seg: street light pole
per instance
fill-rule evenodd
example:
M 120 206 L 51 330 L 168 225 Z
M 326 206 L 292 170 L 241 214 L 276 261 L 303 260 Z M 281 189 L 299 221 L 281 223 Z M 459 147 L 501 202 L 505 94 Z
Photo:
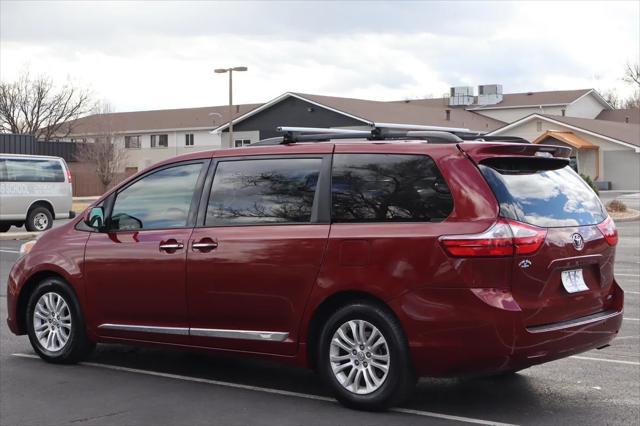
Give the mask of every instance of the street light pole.
M 233 97 L 233 82 L 232 77 L 233 71 L 246 71 L 249 69 L 243 65 L 238 67 L 227 68 L 215 69 L 214 72 L 217 73 L 227 73 L 228 71 L 229 77 L 229 143 L 230 147 L 234 147 L 233 130 Z

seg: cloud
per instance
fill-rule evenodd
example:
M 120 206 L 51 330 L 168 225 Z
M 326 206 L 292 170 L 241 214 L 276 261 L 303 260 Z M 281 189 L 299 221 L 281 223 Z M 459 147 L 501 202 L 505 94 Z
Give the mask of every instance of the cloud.
M 361 2 L 180 2 L 51 3 L 3 1 L 0 5 L 0 77 L 11 81 L 26 64 L 36 73 L 45 73 L 60 81 L 70 77 L 92 87 L 97 96 L 111 100 L 117 110 L 148 109 L 226 104 L 227 79 L 212 73 L 214 67 L 246 65 L 250 71 L 234 76 L 234 99 L 239 103 L 262 102 L 288 91 L 388 100 L 440 95 L 451 85 L 503 84 L 506 92 L 594 87 L 615 87 L 624 94 L 630 90 L 620 79 L 626 61 L 638 60 L 640 6 L 636 3 L 585 3 L 375 2 L 366 4 Z

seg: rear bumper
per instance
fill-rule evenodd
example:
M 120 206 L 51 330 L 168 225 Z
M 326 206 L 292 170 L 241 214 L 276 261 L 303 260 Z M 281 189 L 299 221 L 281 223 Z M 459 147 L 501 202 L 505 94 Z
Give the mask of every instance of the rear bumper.
M 614 281 L 610 291 L 612 296 L 610 305 L 603 312 L 562 322 L 531 327 L 525 327 L 522 312 L 508 305 L 504 308 L 489 305 L 476 296 L 470 289 L 433 289 L 410 292 L 392 302 L 392 307 L 400 318 L 406 331 L 416 372 L 422 376 L 450 376 L 496 372 L 520 369 L 580 353 L 606 345 L 614 339 L 622 325 L 623 292 Z

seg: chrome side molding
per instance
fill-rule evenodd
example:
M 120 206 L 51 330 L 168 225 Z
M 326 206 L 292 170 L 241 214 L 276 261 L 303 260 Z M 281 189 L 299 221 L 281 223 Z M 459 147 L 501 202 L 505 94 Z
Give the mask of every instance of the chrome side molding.
M 281 342 L 287 339 L 289 333 L 285 332 L 263 331 L 235 330 L 223 329 L 190 328 L 190 335 L 197 336 L 233 339 L 256 340 Z
M 288 338 L 289 332 L 259 331 L 224 329 L 192 328 L 147 326 L 139 325 L 115 324 L 107 323 L 98 326 L 99 329 L 122 331 L 150 333 L 178 335 L 188 335 L 206 337 L 235 339 L 282 342 Z
M 97 328 L 102 329 L 124 331 L 140 332 L 149 333 L 165 334 L 178 335 L 189 335 L 189 329 L 180 327 L 167 327 L 149 326 L 137 325 L 115 324 L 108 323 L 106 324 L 102 324 Z

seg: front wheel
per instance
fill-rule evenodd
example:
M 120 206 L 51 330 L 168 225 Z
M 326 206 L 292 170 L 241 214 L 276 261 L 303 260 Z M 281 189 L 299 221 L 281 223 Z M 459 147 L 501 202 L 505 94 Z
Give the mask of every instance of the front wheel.
M 416 381 L 411 364 L 408 347 L 404 333 L 397 319 L 385 308 L 369 302 L 361 302 L 348 305 L 338 310 L 328 319 L 321 333 L 318 348 L 319 369 L 325 381 L 332 389 L 337 399 L 343 404 L 352 408 L 374 411 L 383 410 L 400 403 L 411 393 Z
M 48 278 L 39 283 L 29 298 L 26 315 L 27 330 L 32 347 L 41 358 L 48 362 L 69 364 L 81 361 L 90 354 L 95 345 L 87 336 L 85 325 L 79 305 L 74 294 L 65 282 L 56 278 Z
M 0 232 L 7 232 L 11 227 L 12 226 L 11 223 L 8 223 L 0 222 Z

